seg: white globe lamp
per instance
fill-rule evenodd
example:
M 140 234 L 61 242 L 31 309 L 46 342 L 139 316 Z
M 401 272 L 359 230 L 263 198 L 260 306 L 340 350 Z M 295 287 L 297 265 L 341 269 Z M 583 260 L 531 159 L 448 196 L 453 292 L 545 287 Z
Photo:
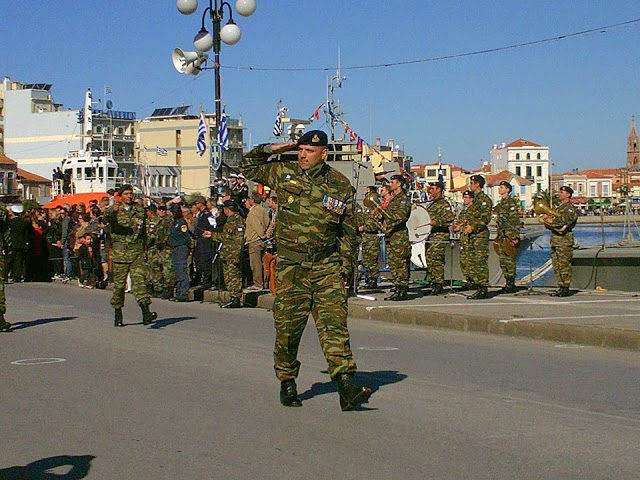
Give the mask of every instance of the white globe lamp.
M 247 17 L 252 15 L 256 10 L 256 5 L 255 0 L 237 0 L 236 5 L 236 11 L 241 15 Z
M 213 47 L 214 41 L 213 36 L 203 27 L 200 31 L 195 37 L 193 43 L 196 49 L 200 52 L 204 52 L 209 51 Z
M 179 12 L 185 15 L 190 15 L 194 13 L 198 8 L 198 4 L 197 0 L 177 0 L 176 5 Z
M 230 20 L 220 31 L 220 39 L 226 44 L 231 45 L 235 45 L 240 40 L 241 36 L 241 32 L 239 27 L 234 23 Z

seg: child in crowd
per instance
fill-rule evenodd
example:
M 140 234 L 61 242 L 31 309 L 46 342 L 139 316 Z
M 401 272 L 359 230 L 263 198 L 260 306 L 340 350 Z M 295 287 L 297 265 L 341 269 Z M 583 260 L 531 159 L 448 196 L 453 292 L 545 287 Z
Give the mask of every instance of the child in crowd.
M 79 240 L 80 245 L 78 249 L 78 258 L 80 266 L 80 270 L 79 287 L 91 289 L 93 288 L 92 282 L 95 268 L 93 256 L 94 254 L 92 245 L 93 241 L 93 237 L 91 233 L 85 233 Z

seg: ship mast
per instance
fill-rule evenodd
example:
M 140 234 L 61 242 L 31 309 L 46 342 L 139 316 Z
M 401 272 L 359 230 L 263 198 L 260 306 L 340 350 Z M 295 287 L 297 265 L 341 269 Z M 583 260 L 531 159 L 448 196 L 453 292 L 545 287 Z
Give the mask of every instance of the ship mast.
M 340 49 L 338 49 L 338 64 L 336 74 L 330 77 L 327 81 L 328 85 L 327 96 L 327 108 L 325 111 L 329 118 L 329 124 L 331 136 L 331 141 L 335 141 L 335 126 L 339 123 L 339 119 L 343 112 L 341 111 L 340 100 L 334 101 L 334 92 L 336 88 L 341 88 L 343 80 L 346 80 L 346 76 L 342 76 L 340 66 Z M 345 138 L 343 137 L 338 140 L 342 140 Z

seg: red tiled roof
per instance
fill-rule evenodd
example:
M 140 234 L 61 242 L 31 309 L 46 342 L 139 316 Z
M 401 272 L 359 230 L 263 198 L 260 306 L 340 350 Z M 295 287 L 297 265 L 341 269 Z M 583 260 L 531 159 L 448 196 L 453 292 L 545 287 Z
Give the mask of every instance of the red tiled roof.
M 533 142 L 520 138 L 506 145 L 507 148 L 520 147 L 542 147 L 542 145 L 537 144 Z
M 493 175 L 486 175 L 486 182 L 487 186 L 493 186 L 497 185 L 502 181 L 512 182 L 512 179 L 516 179 L 519 185 L 529 185 L 533 184 L 533 182 L 520 176 L 514 174 L 506 170 L 505 170 Z
M 2 154 L 0 154 L 0 164 L 9 165 L 16 165 L 17 167 L 17 162 Z
M 27 171 L 17 167 L 17 174 L 22 182 L 45 183 L 50 184 L 53 182 L 48 179 Z
M 612 176 L 620 175 L 620 170 L 613 168 L 604 168 L 602 169 L 588 169 L 580 171 L 579 174 L 585 175 L 589 178 L 609 177 Z

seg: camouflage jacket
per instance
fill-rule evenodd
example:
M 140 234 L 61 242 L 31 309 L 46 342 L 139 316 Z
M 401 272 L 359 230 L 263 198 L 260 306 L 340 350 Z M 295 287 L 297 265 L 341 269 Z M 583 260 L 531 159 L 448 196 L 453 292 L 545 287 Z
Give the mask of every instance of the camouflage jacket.
M 0 205 L 0 243 L 1 241 L 0 250 L 0 255 L 4 255 L 6 257 L 10 257 L 12 253 L 12 239 L 10 226 L 10 222 L 8 212 L 5 206 Z
M 279 261 L 291 264 L 333 262 L 340 262 L 343 275 L 348 275 L 355 260 L 357 243 L 355 209 L 350 182 L 344 175 L 324 163 L 318 165 L 306 171 L 302 170 L 297 163 L 287 162 L 278 162 L 268 163 L 268 159 L 271 155 L 270 148 L 265 149 L 266 145 L 259 145 L 245 156 L 240 165 L 241 172 L 249 178 L 275 190 L 278 198 L 278 213 L 276 223 L 276 233 Z
M 170 243 L 169 236 L 174 223 L 172 218 L 170 216 L 160 217 L 156 217 L 155 240 L 155 247 L 159 249 L 159 250 L 163 250 L 170 247 Z
M 105 222 L 109 224 L 111 228 L 112 248 L 112 258 L 114 262 L 130 263 L 143 255 L 145 243 L 145 224 L 146 214 L 144 209 L 139 205 L 133 204 L 127 209 L 123 203 L 120 203 L 117 211 L 114 211 L 112 207 L 108 208 L 104 215 Z
M 407 231 L 406 223 L 408 220 L 411 213 L 411 205 L 409 200 L 404 191 L 401 191 L 393 197 L 385 210 L 386 214 L 383 215 L 384 223 L 384 231 L 386 235 L 391 235 L 396 232 L 401 231 Z
M 472 227 L 472 235 L 488 230 L 488 225 L 491 220 L 492 202 L 490 198 L 483 192 L 478 192 L 470 206 L 467 209 L 466 216 L 467 224 Z
M 435 225 L 431 227 L 430 238 L 435 238 L 442 237 L 448 239 L 450 234 L 449 228 L 455 219 L 455 215 L 449 203 L 443 198 L 439 198 L 439 199 L 432 201 L 426 209 L 430 217 L 430 221 L 434 221 Z
M 357 223 L 358 227 L 364 226 L 363 232 L 359 232 L 359 234 L 367 233 L 370 234 L 377 234 L 380 230 L 380 224 L 376 217 L 372 216 L 372 208 L 364 207 L 358 204 L 356 210 Z
M 551 229 L 551 237 L 550 242 L 551 246 L 572 246 L 574 243 L 573 229 L 577 222 L 577 211 L 574 205 L 570 201 L 565 203 L 561 203 L 556 209 L 557 216 L 554 217 L 554 221 L 551 225 L 545 224 L 546 228 Z
M 242 249 L 245 243 L 245 222 L 242 216 L 238 213 L 228 217 L 220 232 L 212 232 L 211 240 L 222 243 L 221 258 L 225 261 L 233 261 L 233 263 L 240 263 Z
M 494 206 L 493 211 L 497 216 L 497 235 L 502 238 L 516 239 L 520 237 L 521 222 L 519 213 L 520 209 L 520 204 L 516 198 L 510 196 L 505 199 L 502 199 Z

